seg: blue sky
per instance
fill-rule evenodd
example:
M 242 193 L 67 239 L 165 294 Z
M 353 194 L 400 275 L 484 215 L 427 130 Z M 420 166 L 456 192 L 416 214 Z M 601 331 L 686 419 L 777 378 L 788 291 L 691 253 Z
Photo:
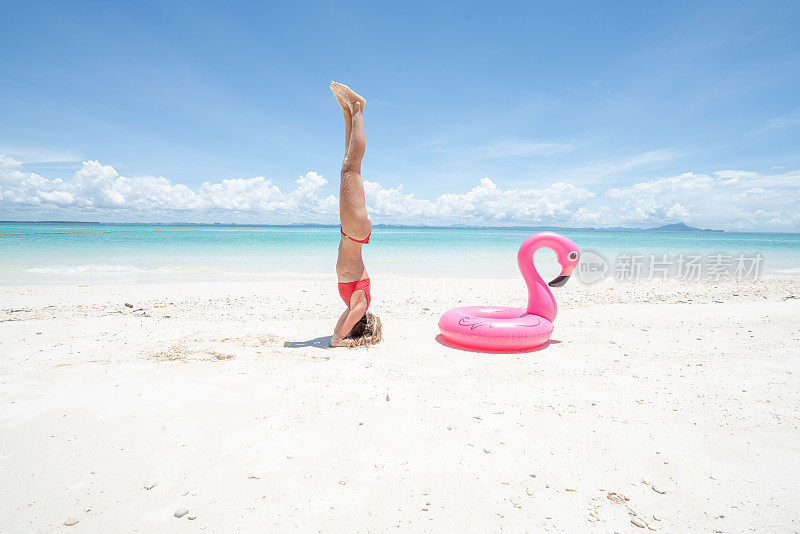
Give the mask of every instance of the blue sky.
M 800 4 L 793 2 L 474 3 L 313 3 L 87 2 L 29 2 L 6 6 L 0 28 L 0 144 L 0 218 L 57 218 L 103 220 L 331 221 L 344 140 L 341 115 L 327 87 L 331 79 L 346 83 L 366 97 L 367 152 L 363 169 L 375 222 L 650 226 L 678 220 L 725 229 L 800 230 L 800 189 Z

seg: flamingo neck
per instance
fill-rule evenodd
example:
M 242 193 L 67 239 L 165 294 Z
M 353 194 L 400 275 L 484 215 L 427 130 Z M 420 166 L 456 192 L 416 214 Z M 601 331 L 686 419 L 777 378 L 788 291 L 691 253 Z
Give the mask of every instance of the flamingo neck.
M 537 271 L 533 261 L 533 255 L 542 245 L 536 242 L 539 240 L 533 238 L 528 238 L 521 247 L 518 254 L 518 265 L 521 273 L 526 283 L 528 291 L 528 299 L 527 312 L 533 314 L 543 317 L 551 322 L 555 319 L 557 312 L 556 302 L 549 288 Z

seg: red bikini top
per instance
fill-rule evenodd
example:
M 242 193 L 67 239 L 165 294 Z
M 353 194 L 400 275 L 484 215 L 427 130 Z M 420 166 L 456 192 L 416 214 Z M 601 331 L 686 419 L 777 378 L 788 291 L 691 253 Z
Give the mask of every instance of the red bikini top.
M 353 238 L 350 236 L 344 233 L 342 228 L 340 226 L 340 232 L 342 236 L 347 238 L 355 242 L 362 244 L 369 244 L 370 240 L 371 232 L 370 233 L 364 240 L 360 240 Z

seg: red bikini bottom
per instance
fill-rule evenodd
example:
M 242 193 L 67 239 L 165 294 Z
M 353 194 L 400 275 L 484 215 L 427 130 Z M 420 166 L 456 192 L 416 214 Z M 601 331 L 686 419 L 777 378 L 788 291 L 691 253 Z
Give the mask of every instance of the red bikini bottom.
M 371 300 L 370 291 L 370 278 L 352 282 L 338 283 L 338 287 L 339 293 L 345 304 L 350 308 L 350 301 L 353 293 L 358 290 L 364 290 L 366 295 L 367 303 L 367 308 L 368 308 Z

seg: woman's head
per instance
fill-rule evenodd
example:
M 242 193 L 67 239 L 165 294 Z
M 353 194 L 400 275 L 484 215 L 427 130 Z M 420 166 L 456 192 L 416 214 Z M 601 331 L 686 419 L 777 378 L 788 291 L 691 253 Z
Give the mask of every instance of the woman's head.
M 363 318 L 353 327 L 351 331 L 345 338 L 354 340 L 353 346 L 367 346 L 375 344 L 382 340 L 382 324 L 379 318 L 370 312 L 367 312 Z

